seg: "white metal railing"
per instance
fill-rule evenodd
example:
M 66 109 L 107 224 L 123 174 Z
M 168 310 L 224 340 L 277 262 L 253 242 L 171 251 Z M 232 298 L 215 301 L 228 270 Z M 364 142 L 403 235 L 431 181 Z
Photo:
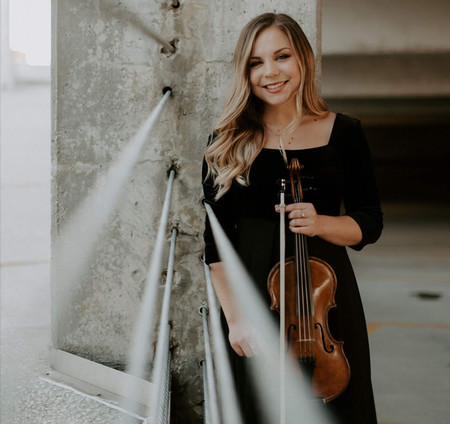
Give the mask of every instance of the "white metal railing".
M 150 422 L 162 424 L 166 423 L 169 401 L 169 387 L 168 380 L 170 376 L 167 369 L 168 358 L 170 354 L 169 350 L 170 334 L 169 316 L 173 276 L 174 260 L 177 234 L 177 230 L 174 228 L 171 233 L 171 241 L 165 287 L 162 308 L 161 312 L 156 354 L 154 363 L 152 380 L 154 389 L 152 394 L 152 398 L 150 403 L 151 409 Z
M 150 353 L 150 347 L 153 341 L 153 330 L 155 326 L 155 314 L 159 284 L 162 267 L 163 255 L 165 236 L 168 220 L 170 202 L 175 174 L 175 170 L 170 170 L 164 203 L 163 207 L 155 244 L 146 281 L 142 300 L 134 333 L 126 372 L 140 378 L 145 378 L 145 371 Z M 134 410 L 134 405 L 133 399 L 136 399 L 136 386 L 128 385 L 126 389 L 126 396 L 123 400 L 123 408 L 130 410 Z
M 224 423 L 229 424 L 241 424 L 243 423 L 239 408 L 232 375 L 231 368 L 226 348 L 225 340 L 220 321 L 219 310 L 216 300 L 211 278 L 209 267 L 205 262 L 204 264 L 210 319 L 214 345 L 214 364 L 221 364 L 217 368 L 218 380 L 219 386 L 218 388 L 221 405 L 227 405 L 222 410 L 222 418 Z
M 210 416 L 209 411 L 210 407 L 209 402 L 209 388 L 207 380 L 208 377 L 207 374 L 206 360 L 202 360 L 201 363 L 202 374 L 203 388 L 203 399 L 204 397 L 202 410 L 203 412 L 203 424 L 210 424 Z
M 205 359 L 204 363 L 207 378 L 204 383 L 206 383 L 205 390 L 207 397 L 205 397 L 205 419 L 208 424 L 220 424 L 219 407 L 217 397 L 216 384 L 214 374 L 213 362 L 211 344 L 209 335 L 208 316 L 208 310 L 205 306 L 201 306 L 200 311 L 202 316 L 205 352 Z
M 162 390 L 163 395 L 162 397 L 161 411 L 160 415 L 161 419 L 160 423 L 164 423 L 166 424 L 170 423 L 170 413 L 171 399 L 170 395 L 171 381 L 171 365 L 170 342 L 170 334 L 168 330 L 167 335 L 167 340 L 165 349 L 166 357 L 164 363 L 164 370 Z M 170 327 L 169 323 L 167 327 Z

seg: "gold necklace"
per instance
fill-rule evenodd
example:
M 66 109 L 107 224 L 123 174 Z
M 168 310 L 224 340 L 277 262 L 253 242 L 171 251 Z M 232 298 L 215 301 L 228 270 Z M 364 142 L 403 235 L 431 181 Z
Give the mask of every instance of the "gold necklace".
M 279 143 L 278 148 L 286 164 L 286 166 L 288 162 L 286 153 L 284 147 L 283 143 L 282 138 L 285 134 L 286 129 L 289 125 L 282 131 L 280 129 L 280 133 L 278 134 L 273 130 L 266 124 L 264 124 L 265 127 L 276 136 L 279 137 Z
M 275 131 L 266 124 L 265 123 L 265 127 L 276 136 L 279 137 L 285 136 L 284 135 L 284 131 L 286 130 L 281 131 L 279 134 L 275 132 Z

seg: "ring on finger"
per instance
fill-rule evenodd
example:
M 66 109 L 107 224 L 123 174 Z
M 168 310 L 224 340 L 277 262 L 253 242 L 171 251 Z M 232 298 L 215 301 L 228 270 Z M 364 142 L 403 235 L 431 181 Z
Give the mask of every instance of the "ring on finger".
M 304 218 L 305 216 L 305 214 L 303 210 L 301 213 L 301 217 Z

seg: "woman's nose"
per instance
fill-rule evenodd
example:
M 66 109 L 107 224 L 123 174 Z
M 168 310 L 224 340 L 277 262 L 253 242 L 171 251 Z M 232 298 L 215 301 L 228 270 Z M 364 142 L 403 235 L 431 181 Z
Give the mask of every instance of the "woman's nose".
M 276 63 L 268 61 L 265 65 L 264 74 L 265 77 L 268 78 L 278 75 L 279 73 L 278 66 L 277 68 Z

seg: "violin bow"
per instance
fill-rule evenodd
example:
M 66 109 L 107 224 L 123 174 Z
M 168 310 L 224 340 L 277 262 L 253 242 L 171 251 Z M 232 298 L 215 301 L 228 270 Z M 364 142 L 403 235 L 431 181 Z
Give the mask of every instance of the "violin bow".
M 285 366 L 286 353 L 285 344 L 286 343 L 285 336 L 285 200 L 286 180 L 282 179 L 281 181 L 280 198 L 280 424 L 285 424 L 286 417 L 285 416 L 286 377 Z

